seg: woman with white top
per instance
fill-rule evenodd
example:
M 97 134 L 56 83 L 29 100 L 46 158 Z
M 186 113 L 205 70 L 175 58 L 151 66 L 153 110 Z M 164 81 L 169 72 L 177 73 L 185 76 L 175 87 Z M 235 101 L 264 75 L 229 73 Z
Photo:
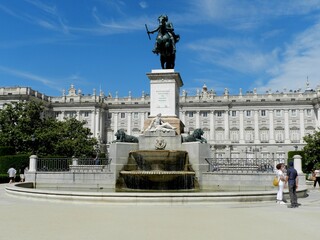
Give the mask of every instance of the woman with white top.
M 283 191 L 286 183 L 285 170 L 285 165 L 282 163 L 280 163 L 276 165 L 277 171 L 277 175 L 279 182 L 277 196 L 277 203 L 280 204 L 286 204 L 283 200 Z

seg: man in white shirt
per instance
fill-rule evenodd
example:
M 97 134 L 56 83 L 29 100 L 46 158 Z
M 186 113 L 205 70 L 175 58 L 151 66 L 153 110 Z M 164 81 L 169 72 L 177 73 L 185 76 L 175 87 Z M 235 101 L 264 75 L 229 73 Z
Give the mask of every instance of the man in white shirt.
M 15 182 L 16 172 L 16 171 L 12 166 L 7 172 L 9 175 L 9 183 L 11 183 Z

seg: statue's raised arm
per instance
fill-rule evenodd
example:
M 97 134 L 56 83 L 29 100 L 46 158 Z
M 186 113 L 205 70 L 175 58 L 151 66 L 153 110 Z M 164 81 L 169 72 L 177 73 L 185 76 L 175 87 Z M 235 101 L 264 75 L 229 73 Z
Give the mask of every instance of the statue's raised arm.
M 160 59 L 161 65 L 163 69 L 174 69 L 175 64 L 176 44 L 180 39 L 180 36 L 174 33 L 174 28 L 172 23 L 168 21 L 168 16 L 166 15 L 162 15 L 158 17 L 159 25 L 157 28 L 151 31 L 148 30 L 147 25 L 146 27 L 149 38 L 151 36 L 148 34 L 154 34 L 152 33 L 158 32 L 154 48 L 152 52 L 156 54 L 160 54 Z

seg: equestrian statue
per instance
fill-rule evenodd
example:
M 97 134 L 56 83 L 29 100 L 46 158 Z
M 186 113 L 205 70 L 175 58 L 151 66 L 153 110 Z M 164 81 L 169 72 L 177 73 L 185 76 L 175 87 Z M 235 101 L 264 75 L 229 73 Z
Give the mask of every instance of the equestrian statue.
M 174 33 L 174 29 L 172 23 L 168 21 L 168 16 L 166 15 L 162 15 L 158 17 L 159 25 L 155 30 L 149 31 L 147 25 L 145 25 L 149 39 L 151 40 L 150 35 L 156 32 L 158 32 L 158 34 L 156 40 L 154 49 L 151 51 L 155 54 L 160 54 L 160 60 L 162 69 L 174 69 L 175 64 L 176 48 L 176 43 L 180 40 L 180 36 Z

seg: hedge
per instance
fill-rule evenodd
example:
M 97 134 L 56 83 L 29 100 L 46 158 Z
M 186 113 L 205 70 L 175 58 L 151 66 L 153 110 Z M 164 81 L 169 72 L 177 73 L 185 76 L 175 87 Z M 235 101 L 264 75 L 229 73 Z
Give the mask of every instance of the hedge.
M 8 183 L 9 182 L 9 178 L 8 174 L 0 174 L 0 183 Z M 15 181 L 18 182 L 20 181 L 20 176 L 16 175 Z
M 15 149 L 14 147 L 4 146 L 0 146 L 0 156 L 11 155 L 15 154 Z
M 0 174 L 7 174 L 7 172 L 10 167 L 14 167 L 17 171 L 17 176 L 19 173 L 19 169 L 24 167 L 29 166 L 29 159 L 30 155 L 28 154 L 21 154 L 19 155 L 12 155 L 0 156 Z

